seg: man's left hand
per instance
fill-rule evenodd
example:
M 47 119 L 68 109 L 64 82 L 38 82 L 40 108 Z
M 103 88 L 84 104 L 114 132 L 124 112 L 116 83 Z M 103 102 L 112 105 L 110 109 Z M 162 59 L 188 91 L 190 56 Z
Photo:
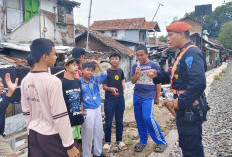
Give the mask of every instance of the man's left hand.
M 155 104 L 159 105 L 159 98 L 156 98 L 155 100 Z

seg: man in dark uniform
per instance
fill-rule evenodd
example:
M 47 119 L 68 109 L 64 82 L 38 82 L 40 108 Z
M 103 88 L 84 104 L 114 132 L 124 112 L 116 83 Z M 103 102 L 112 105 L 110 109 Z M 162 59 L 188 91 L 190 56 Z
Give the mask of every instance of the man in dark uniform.
M 180 53 L 178 53 L 174 64 L 171 71 L 167 72 L 158 72 L 154 70 L 150 72 L 150 76 L 153 80 L 154 83 L 168 83 L 170 80 L 170 88 L 174 95 L 174 101 L 172 101 L 176 114 L 176 120 L 177 128 L 179 136 L 179 146 L 181 147 L 184 157 L 204 157 L 204 152 L 202 144 L 202 124 L 206 119 L 206 114 L 209 109 L 206 100 L 204 93 L 206 87 L 205 68 L 206 70 L 203 53 L 190 41 L 189 33 L 190 25 L 184 22 L 175 22 L 166 27 L 168 34 L 168 40 L 170 47 L 176 49 L 180 49 Z

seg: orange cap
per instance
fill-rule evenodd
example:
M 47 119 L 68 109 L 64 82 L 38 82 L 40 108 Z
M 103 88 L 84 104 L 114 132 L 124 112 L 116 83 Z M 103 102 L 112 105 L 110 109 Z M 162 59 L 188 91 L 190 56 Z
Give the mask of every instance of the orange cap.
M 168 32 L 184 32 L 190 29 L 192 26 L 188 24 L 185 22 L 177 21 L 179 22 L 175 22 L 167 26 L 166 29 Z

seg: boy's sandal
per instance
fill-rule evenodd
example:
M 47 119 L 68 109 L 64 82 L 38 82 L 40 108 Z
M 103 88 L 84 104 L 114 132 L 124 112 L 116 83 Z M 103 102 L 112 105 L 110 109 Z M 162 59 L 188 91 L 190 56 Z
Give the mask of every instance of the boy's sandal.
M 119 142 L 118 146 L 121 151 L 122 149 L 122 151 L 127 149 L 127 146 L 123 143 L 125 142 L 120 141 L 122 142 Z
M 106 143 L 105 145 L 104 143 L 103 150 L 103 151 L 108 152 L 109 152 L 111 145 Z
M 143 150 L 146 146 L 146 145 L 147 144 L 137 143 L 134 148 L 135 151 L 138 152 L 142 152 Z
M 164 152 L 167 148 L 168 146 L 168 144 L 157 144 L 154 150 L 155 152 L 160 153 Z

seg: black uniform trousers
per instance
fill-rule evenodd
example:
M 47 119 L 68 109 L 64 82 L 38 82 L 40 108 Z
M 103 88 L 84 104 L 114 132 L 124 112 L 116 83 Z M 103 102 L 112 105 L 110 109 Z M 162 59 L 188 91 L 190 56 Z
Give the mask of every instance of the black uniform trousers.
M 179 134 L 179 146 L 181 147 L 183 155 L 183 157 L 204 157 L 204 151 L 202 143 L 202 135 L 183 135 Z

